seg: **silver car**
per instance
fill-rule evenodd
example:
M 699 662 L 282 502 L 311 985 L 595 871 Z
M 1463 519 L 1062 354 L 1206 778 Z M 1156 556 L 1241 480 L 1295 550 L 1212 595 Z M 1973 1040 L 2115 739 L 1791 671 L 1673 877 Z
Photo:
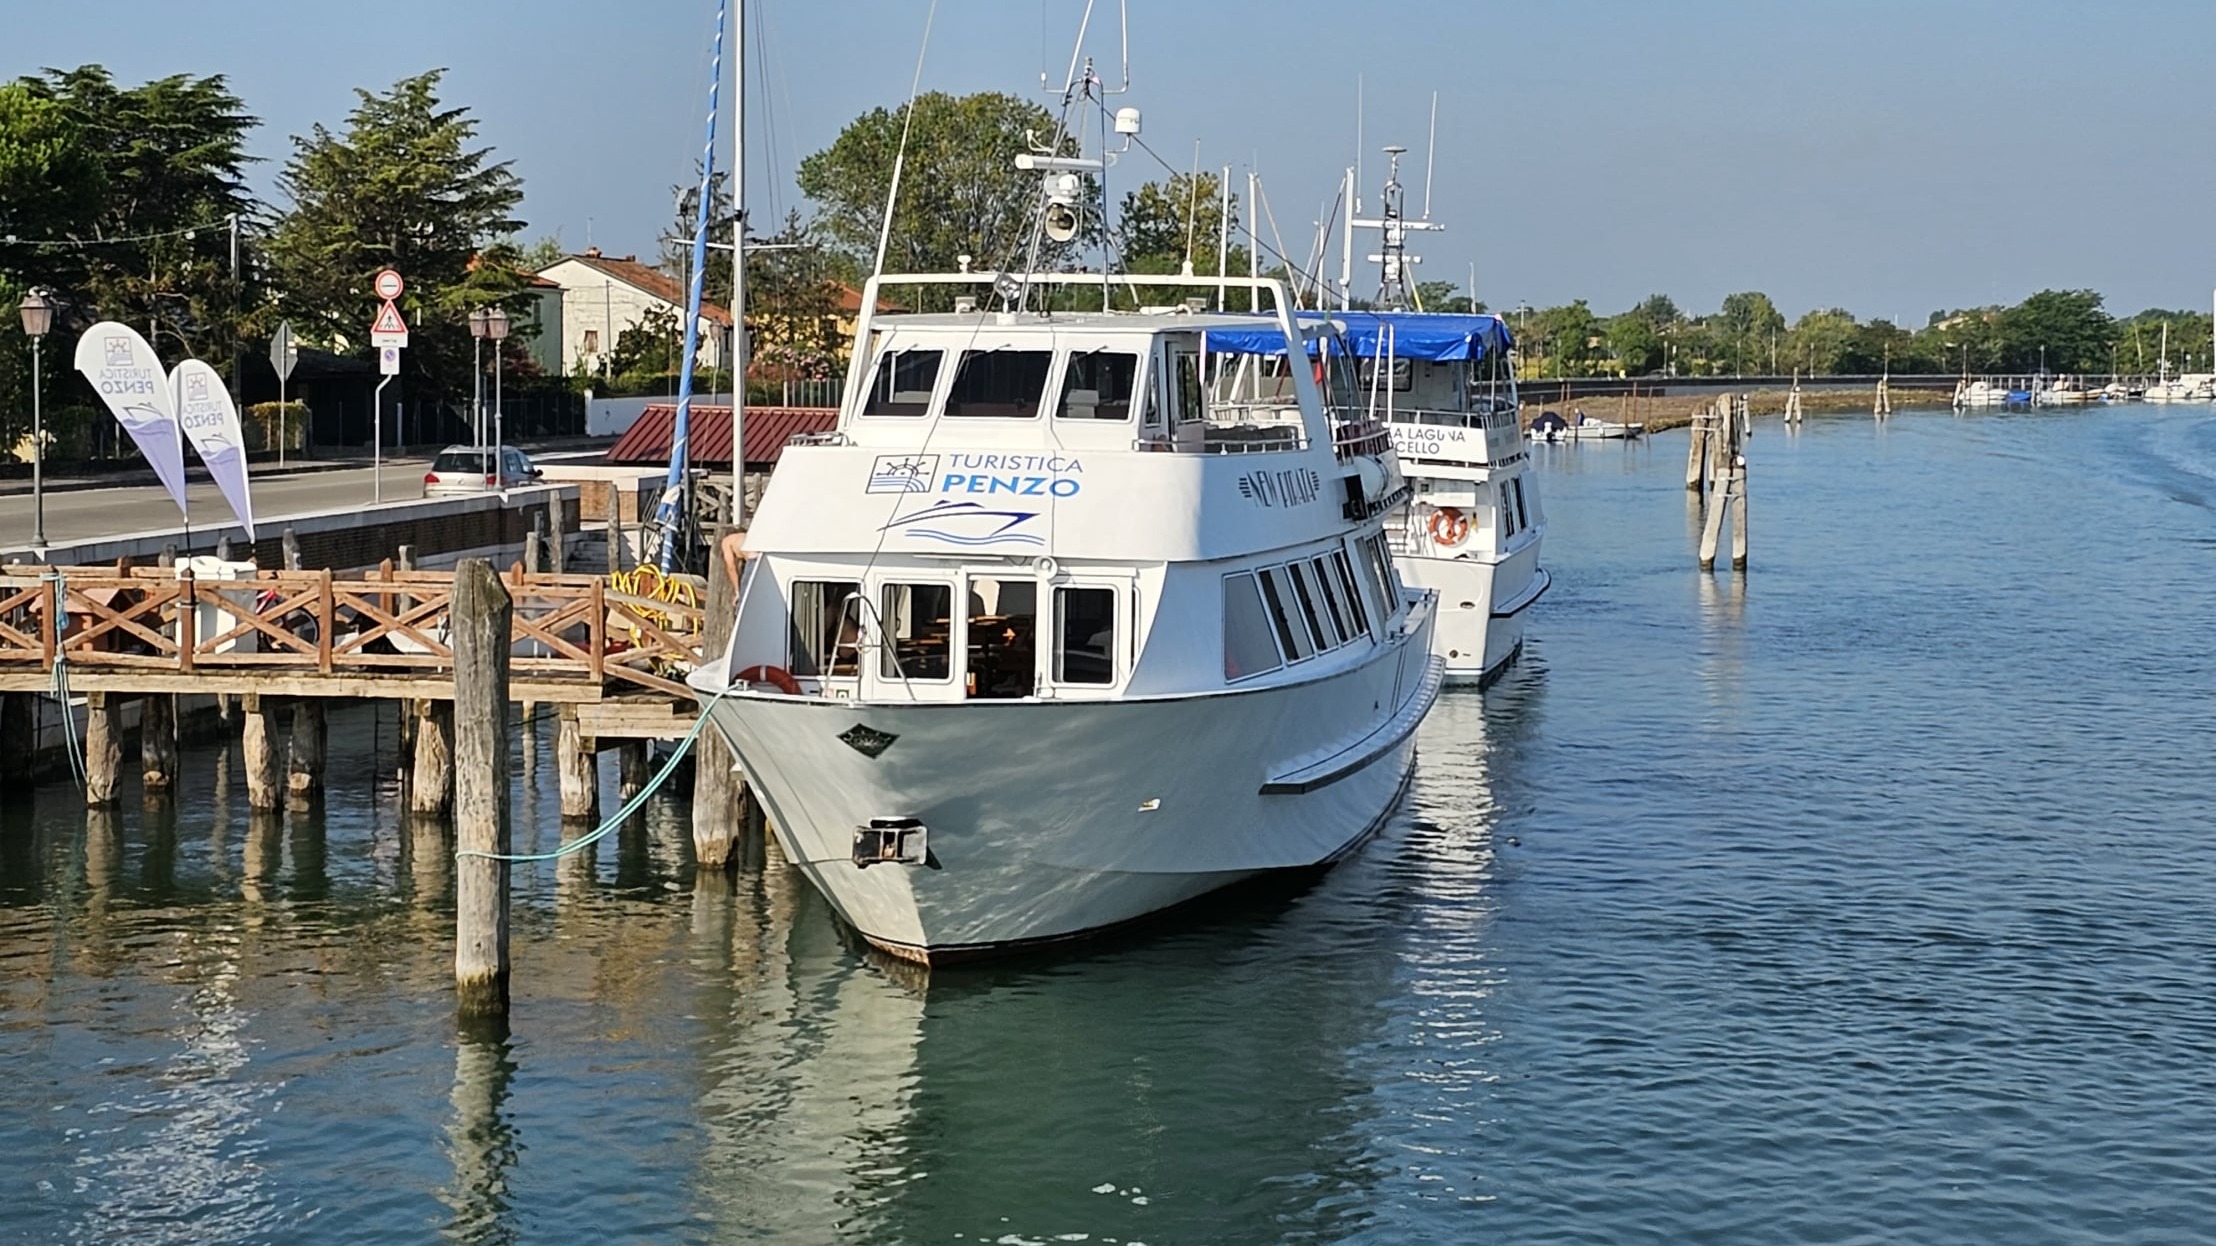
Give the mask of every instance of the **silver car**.
M 479 447 L 449 446 L 437 456 L 424 478 L 424 497 L 450 496 L 500 491 L 534 482 L 544 474 L 523 453 L 512 447 Z

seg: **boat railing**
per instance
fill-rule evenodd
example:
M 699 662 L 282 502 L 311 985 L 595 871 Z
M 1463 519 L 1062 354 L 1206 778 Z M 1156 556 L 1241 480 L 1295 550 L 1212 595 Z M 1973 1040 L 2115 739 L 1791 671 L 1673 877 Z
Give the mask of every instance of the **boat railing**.
M 786 446 L 840 446 L 852 444 L 851 440 L 845 433 L 837 431 L 819 431 L 792 434 L 786 441 Z
M 1390 433 L 1383 421 L 1371 419 L 1357 419 L 1335 424 L 1333 431 L 1333 447 L 1336 458 L 1342 461 L 1355 457 L 1383 455 L 1393 448 Z

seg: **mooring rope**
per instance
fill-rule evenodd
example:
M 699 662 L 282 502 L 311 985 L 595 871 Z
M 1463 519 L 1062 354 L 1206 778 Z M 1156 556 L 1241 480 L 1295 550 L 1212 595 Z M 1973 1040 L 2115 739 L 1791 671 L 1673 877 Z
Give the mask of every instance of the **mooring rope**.
M 70 762 L 76 786 L 82 791 L 88 779 L 82 744 L 76 730 L 72 709 L 73 697 L 69 686 L 65 650 L 57 643 L 50 694 L 59 706 L 66 753 Z M 51 585 L 47 605 L 56 637 L 66 632 L 66 613 L 62 609 L 67 594 L 61 570 L 50 567 L 42 578 Z
M 641 790 L 592 831 L 576 840 L 565 843 L 550 851 L 538 853 L 501 854 L 470 850 L 457 850 L 456 857 L 471 857 L 512 863 L 553 860 L 582 850 L 593 845 L 617 829 L 644 806 L 668 780 L 709 723 L 711 710 L 725 695 L 727 688 L 717 691 L 703 707 L 691 730 L 680 740 L 661 767 Z

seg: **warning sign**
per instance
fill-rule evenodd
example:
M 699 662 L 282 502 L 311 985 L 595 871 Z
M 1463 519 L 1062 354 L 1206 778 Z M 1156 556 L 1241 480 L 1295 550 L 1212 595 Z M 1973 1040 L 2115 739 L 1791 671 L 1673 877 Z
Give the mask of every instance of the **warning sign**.
M 390 346 L 404 348 L 408 345 L 408 328 L 395 303 L 387 299 L 383 304 L 373 323 L 371 331 L 371 345 L 379 347 Z

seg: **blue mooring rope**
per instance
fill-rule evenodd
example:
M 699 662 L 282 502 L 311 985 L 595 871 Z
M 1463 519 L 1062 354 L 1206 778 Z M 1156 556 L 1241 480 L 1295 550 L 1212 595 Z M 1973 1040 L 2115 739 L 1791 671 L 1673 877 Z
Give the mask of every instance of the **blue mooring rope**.
M 473 857 L 510 863 L 553 860 L 591 846 L 618 828 L 640 809 L 663 786 L 707 726 L 713 706 L 722 699 L 728 689 L 719 690 L 703 707 L 693 727 L 678 743 L 666 761 L 645 787 L 590 833 L 545 853 L 500 854 L 469 850 L 457 850 L 456 857 Z

